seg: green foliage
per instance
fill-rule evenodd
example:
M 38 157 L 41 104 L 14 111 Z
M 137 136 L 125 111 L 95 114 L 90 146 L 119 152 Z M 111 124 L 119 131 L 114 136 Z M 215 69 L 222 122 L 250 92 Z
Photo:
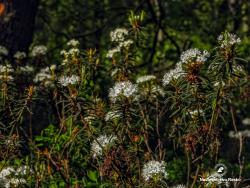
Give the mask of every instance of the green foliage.
M 74 39 L 69 41 L 64 38 L 53 39 L 53 35 L 47 39 L 49 49 L 54 48 L 58 42 L 62 42 L 61 53 L 52 51 L 40 46 L 31 48 L 31 56 L 19 61 L 36 67 L 29 73 L 22 70 L 26 65 L 18 64 L 14 71 L 10 65 L 14 63 L 4 56 L 1 60 L 1 103 L 0 110 L 7 115 L 0 118 L 2 130 L 1 135 L 1 173 L 10 166 L 16 167 L 29 166 L 29 177 L 22 182 L 12 183 L 10 175 L 0 176 L 0 181 L 5 180 L 15 187 L 22 184 L 33 187 L 170 187 L 182 183 L 191 187 L 200 187 L 207 183 L 199 181 L 199 177 L 210 178 L 215 174 L 222 178 L 213 167 L 221 162 L 228 167 L 227 177 L 240 177 L 244 180 L 248 178 L 249 164 L 244 163 L 243 156 L 249 156 L 245 140 L 249 139 L 249 131 L 243 119 L 248 117 L 250 92 L 248 62 L 238 56 L 240 49 L 243 54 L 245 41 L 227 31 L 220 34 L 215 45 L 217 35 L 222 31 L 219 24 L 211 30 L 211 35 L 207 34 L 206 24 L 211 23 L 211 15 L 218 17 L 212 6 L 222 6 L 222 1 L 209 2 L 188 0 L 181 3 L 170 1 L 166 4 L 161 2 L 154 6 L 148 0 L 148 12 L 130 12 L 127 25 L 113 30 L 109 33 L 110 39 L 106 39 L 108 35 L 100 38 L 99 48 L 87 48 L 95 41 L 92 37 L 86 44 Z M 42 1 L 42 5 L 47 7 L 51 24 L 63 29 L 59 33 L 73 33 L 73 39 L 83 25 L 92 28 L 94 23 L 90 19 L 80 26 L 76 20 L 70 22 L 72 16 L 76 16 L 80 8 L 71 1 L 59 1 L 60 7 L 50 1 Z M 176 15 L 172 18 L 168 15 L 162 20 L 163 9 L 166 5 L 170 10 L 169 14 Z M 63 22 L 51 17 L 57 10 L 59 15 L 64 15 Z M 195 6 L 189 17 L 181 13 L 187 9 L 191 9 Z M 232 148 L 223 142 L 227 139 L 237 147 Z M 40 121 L 43 113 L 48 116 L 45 123 Z M 85 7 L 100 6 L 91 1 Z M 33 132 L 38 126 L 42 128 L 34 136 Z M 231 148 L 236 154 L 228 158 Z M 35 42 L 44 37 L 38 33 Z M 231 30 L 229 26 L 223 25 L 223 29 Z M 190 47 L 193 42 L 199 49 Z M 150 14 L 155 23 L 149 22 Z M 154 45 L 148 52 L 148 44 Z M 109 0 L 101 3 L 107 6 Z M 98 27 L 104 26 L 98 22 Z M 58 63 L 51 64 L 52 60 Z M 237 164 L 232 165 L 236 160 Z
M 175 159 L 177 160 L 172 160 L 172 161 L 168 163 L 168 169 L 167 167 L 169 175 L 169 177 L 168 178 L 171 183 L 183 183 L 185 181 L 187 169 L 186 170 L 187 163 L 186 165 L 185 159 Z

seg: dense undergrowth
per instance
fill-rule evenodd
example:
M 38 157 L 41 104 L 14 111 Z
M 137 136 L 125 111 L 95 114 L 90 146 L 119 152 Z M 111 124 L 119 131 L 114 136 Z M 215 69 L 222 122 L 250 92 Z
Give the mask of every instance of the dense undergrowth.
M 141 25 L 143 14 L 137 15 L 131 14 L 129 18 L 130 28 L 118 28 L 110 33 L 111 47 L 107 50 L 105 63 L 100 61 L 98 53 L 95 49 L 79 50 L 79 42 L 73 39 L 67 43 L 61 52 L 62 64 L 57 64 L 47 57 L 47 48 L 43 46 L 33 46 L 29 55 L 18 51 L 13 58 L 7 58 L 8 50 L 3 47 L 0 48 L 1 120 L 0 149 L 1 153 L 0 174 L 0 184 L 4 187 L 141 187 L 173 187 L 177 188 L 188 187 L 243 187 L 249 184 L 250 170 L 249 156 L 250 158 L 249 143 L 250 131 L 248 127 L 250 123 L 249 109 L 250 91 L 249 74 L 246 68 L 248 62 L 237 56 L 237 48 L 242 42 L 239 37 L 226 31 L 218 36 L 218 45 L 211 49 L 206 50 L 194 48 L 184 51 L 176 62 L 175 67 L 171 67 L 164 75 L 152 74 L 148 75 L 138 69 L 137 61 L 141 61 L 140 54 L 145 44 L 146 33 Z M 215 169 L 216 164 L 224 164 L 226 168 L 226 173 L 220 174 Z M 219 181 L 219 178 L 237 178 L 241 181 L 227 182 Z M 201 181 L 202 178 L 208 180 L 215 177 L 216 181 Z

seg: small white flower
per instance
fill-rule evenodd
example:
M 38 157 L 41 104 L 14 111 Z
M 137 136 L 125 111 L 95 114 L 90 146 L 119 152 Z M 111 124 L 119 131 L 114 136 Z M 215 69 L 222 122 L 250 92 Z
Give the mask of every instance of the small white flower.
M 78 56 L 80 54 L 80 50 L 77 48 L 72 48 L 68 51 L 69 55 L 74 56 Z
M 88 123 L 91 124 L 94 119 L 95 121 L 96 117 L 94 115 L 90 115 L 85 117 L 84 116 L 84 120 Z
M 3 169 L 2 170 L 0 173 L 0 179 L 6 179 L 6 177 L 7 177 L 16 171 L 14 169 L 13 167 L 7 167 Z
M 109 50 L 106 56 L 108 58 L 113 58 L 114 54 L 118 53 L 122 50 L 121 49 L 119 46 L 114 48 L 110 50 Z
M 0 80 L 3 80 L 9 82 L 14 80 L 13 76 L 9 75 L 0 75 Z
M 121 118 L 122 114 L 119 110 L 114 110 L 116 111 L 111 111 L 107 112 L 107 114 L 105 116 L 105 121 L 109 121 L 114 119 Z
M 67 59 L 63 59 L 62 64 L 63 65 L 69 64 L 70 61 Z
M 20 60 L 21 60 L 27 57 L 26 53 L 24 52 L 17 51 L 14 55 L 14 58 Z
M 167 178 L 168 174 L 166 170 L 166 163 L 163 161 L 157 161 L 154 160 L 150 161 L 145 164 L 144 164 L 142 172 L 142 176 L 145 181 L 149 181 L 150 179 L 155 178 L 158 180 L 165 178 Z
M 204 51 L 203 52 L 196 48 L 192 49 L 190 49 L 185 51 L 181 54 L 181 58 L 180 56 L 181 62 L 182 64 L 186 64 L 194 62 L 199 62 L 203 63 L 206 62 L 207 59 L 210 55 L 206 50 Z
M 65 50 L 61 50 L 60 53 L 60 55 L 67 56 L 68 54 L 69 53 Z
M 20 71 L 26 73 L 30 73 L 34 71 L 34 68 L 32 66 L 28 65 L 27 65 L 23 67 L 20 67 Z
M 220 34 L 217 39 L 219 42 L 223 40 L 223 38 L 224 38 L 222 34 Z
M 110 32 L 110 37 L 112 42 L 121 42 L 125 40 L 125 36 L 129 34 L 128 33 L 127 29 L 123 28 L 119 28 L 115 29 L 116 30 Z
M 79 76 L 73 75 L 71 76 L 64 76 L 60 77 L 58 82 L 63 86 L 73 85 L 78 83 L 80 79 Z
M 7 65 L 0 65 L 0 73 L 7 73 L 5 72 L 9 73 L 14 72 L 14 70 L 10 64 L 5 64 Z
M 42 69 L 41 68 L 40 72 L 38 72 L 33 80 L 35 83 L 39 83 L 40 82 L 44 84 L 45 86 L 52 87 L 54 86 L 53 81 L 54 81 L 54 77 L 51 72 L 50 67 L 46 67 Z
M 168 72 L 164 75 L 162 80 L 163 86 L 165 86 L 170 83 L 171 80 L 176 79 L 177 79 L 185 74 L 180 66 L 180 64 L 178 63 L 175 69 L 173 69 Z
M 50 70 L 54 71 L 56 69 L 56 65 L 54 64 L 53 63 L 50 67 Z
M 225 86 L 225 82 L 223 81 L 216 81 L 213 85 L 214 87 L 221 86 L 219 85 L 224 86 Z
M 117 42 L 118 44 L 117 46 L 112 49 L 109 50 L 106 55 L 107 58 L 113 58 L 113 57 L 115 54 L 120 52 L 121 50 L 121 48 L 128 48 L 133 44 L 133 40 L 130 39 L 126 40 L 125 41 L 125 37 L 128 35 L 128 31 L 126 29 L 122 28 L 119 28 L 115 29 L 116 30 L 110 32 L 111 41 L 113 42 Z
M 41 82 L 47 79 L 51 79 L 51 75 L 49 70 L 47 66 L 46 68 L 43 68 L 39 71 L 41 72 L 38 72 L 33 80 L 35 82 Z
M 237 139 L 241 137 L 246 137 L 250 138 L 250 130 L 245 130 L 241 131 L 238 131 L 237 133 L 233 131 L 230 131 L 229 133 L 229 137 L 232 138 L 236 138 Z
M 140 83 L 147 82 L 153 80 L 155 80 L 157 78 L 153 75 L 144 75 L 146 76 L 141 76 L 137 78 L 136 82 L 137 84 Z
M 112 135 L 108 136 L 106 135 L 103 135 L 99 136 L 96 140 L 95 139 L 91 145 L 91 151 L 93 158 L 95 158 L 102 155 L 103 153 L 103 149 L 105 150 L 106 148 L 116 140 L 117 140 L 117 137 Z
M 0 80 L 7 81 L 5 82 L 13 81 L 14 79 L 12 75 L 9 73 L 13 73 L 14 71 L 14 70 L 10 64 L 5 64 L 7 65 L 0 65 Z
M 232 68 L 234 72 L 243 72 L 244 70 L 244 68 L 242 66 L 238 65 L 233 65 Z
M 220 45 L 220 48 L 224 49 L 225 48 L 229 48 L 234 45 L 237 44 L 239 44 L 241 41 L 241 39 L 236 35 L 232 33 L 225 32 L 224 34 L 219 35 L 219 37 L 217 38 Z
M 48 50 L 46 46 L 40 45 L 36 46 L 34 46 L 31 52 L 31 57 L 43 56 L 46 55 Z
M 109 92 L 109 96 L 112 102 L 114 102 L 121 96 L 128 97 L 126 98 L 134 96 L 137 92 L 138 89 L 136 84 L 133 84 L 129 81 L 119 81 L 121 82 L 116 82 L 113 88 L 111 88 Z
M 80 44 L 78 40 L 73 39 L 68 42 L 67 43 L 68 46 L 72 46 L 75 47 L 79 45 Z
M 7 167 L 3 169 L 2 170 L 0 173 L 0 179 L 1 185 L 5 187 L 6 188 L 18 187 L 21 184 L 25 184 L 26 182 L 27 181 L 23 178 L 20 178 L 20 176 L 25 176 L 29 173 L 32 173 L 32 171 L 28 166 L 24 165 L 16 169 L 16 170 L 12 167 Z
M 214 83 L 213 86 L 217 87 L 218 86 L 219 86 L 221 82 L 218 81 Z
M 21 176 L 19 175 L 24 176 L 29 173 L 32 173 L 32 171 L 30 167 L 26 165 L 22 165 L 24 166 L 19 166 L 21 167 L 17 168 L 16 173 L 16 175 L 18 175 Z
M 128 39 L 128 40 L 120 42 L 119 45 L 119 47 L 123 48 L 121 47 L 127 48 L 131 47 L 129 46 L 133 44 L 133 41 L 130 39 Z
M 6 187 L 19 187 L 20 184 L 25 184 L 26 182 L 27 181 L 23 178 L 13 178 L 9 179 L 9 180 L 6 185 Z
M 204 112 L 201 108 L 199 111 L 196 109 L 192 111 L 189 111 L 189 113 L 193 119 L 197 117 L 198 117 L 199 113 L 200 113 L 201 116 L 204 116 Z
M 5 55 L 3 56 L 7 56 L 8 55 L 8 51 L 5 47 L 0 45 L 0 56 Z
M 245 125 L 250 125 L 250 118 L 245 118 L 242 120 L 242 124 Z

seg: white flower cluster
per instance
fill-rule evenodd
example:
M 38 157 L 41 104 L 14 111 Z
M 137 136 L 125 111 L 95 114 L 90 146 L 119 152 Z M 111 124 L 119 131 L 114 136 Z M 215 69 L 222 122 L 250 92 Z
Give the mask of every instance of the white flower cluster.
M 114 54 L 115 54 L 121 51 L 122 48 L 127 48 L 131 47 L 129 46 L 133 44 L 133 40 L 129 39 L 125 40 L 126 36 L 128 35 L 128 31 L 124 28 L 118 28 L 116 29 L 115 30 L 110 32 L 110 37 L 112 42 L 117 42 L 118 44 L 117 46 L 112 49 L 109 50 L 106 56 L 108 58 L 113 58 Z
M 128 30 L 124 28 L 116 28 L 115 30 L 110 32 L 110 37 L 112 42 L 121 42 L 125 40 L 125 36 L 129 35 L 128 34 Z
M 153 75 L 144 75 L 146 76 L 141 76 L 137 78 L 136 82 L 137 84 L 140 83 L 147 82 L 153 80 L 155 80 L 157 78 Z
M 191 49 L 184 51 L 181 55 L 180 60 L 181 61 L 177 63 L 175 68 L 171 70 L 164 75 L 162 80 L 163 84 L 163 86 L 165 86 L 170 83 L 170 81 L 174 79 L 178 79 L 181 76 L 185 75 L 184 70 L 183 72 L 182 66 L 183 64 L 187 64 L 191 63 L 196 62 L 204 63 L 210 55 L 207 51 L 203 51 L 203 52 L 198 49 L 194 48 L 195 49 Z
M 75 47 L 78 46 L 80 44 L 78 40 L 72 39 L 66 43 L 68 44 L 66 45 Z
M 28 65 L 25 66 L 21 67 L 20 66 L 20 71 L 24 73 L 30 73 L 34 72 L 34 68 L 32 66 Z
M 57 66 L 54 64 L 53 64 L 49 67 L 51 71 L 55 71 Z
M 105 121 L 110 121 L 114 119 L 120 118 L 122 115 L 122 113 L 118 110 L 113 110 L 115 111 L 110 111 L 106 113 L 105 117 Z
M 168 174 L 166 171 L 166 163 L 163 161 L 157 161 L 154 160 L 150 161 L 145 164 L 144 164 L 142 172 L 142 176 L 145 181 L 148 181 L 153 178 L 157 178 L 159 180 L 163 178 L 167 178 Z
M 189 114 L 190 114 L 192 118 L 194 118 L 198 117 L 199 113 L 200 113 L 200 115 L 204 116 L 204 112 L 201 108 L 199 111 L 196 109 L 194 110 L 189 112 Z
M 237 139 L 241 137 L 249 137 L 250 139 L 250 130 L 245 130 L 241 131 L 238 131 L 237 133 L 233 131 L 230 131 L 229 133 L 229 137 L 232 138 L 236 138 Z
M 78 83 L 80 79 L 79 76 L 75 75 L 70 75 L 72 76 L 62 76 L 60 77 L 58 82 L 63 86 L 73 85 Z
M 121 49 L 120 48 L 119 46 L 114 48 L 110 50 L 109 50 L 106 56 L 107 58 L 111 58 L 115 55 L 113 54 L 119 53 Z
M 230 48 L 232 46 L 241 42 L 241 39 L 236 35 L 232 33 L 225 32 L 224 34 L 219 35 L 217 39 L 220 45 L 220 48 L 224 49 L 225 48 Z
M 49 67 L 47 67 L 42 69 L 41 69 L 39 73 L 37 73 L 33 81 L 36 82 L 41 82 L 47 79 L 51 79 L 52 77 L 52 75 L 51 75 Z
M 48 50 L 46 46 L 42 45 L 36 45 L 38 46 L 34 46 L 32 49 L 31 53 L 31 57 L 35 57 L 42 56 L 46 55 Z
M 21 146 L 19 141 L 16 140 L 12 138 L 6 138 L 4 141 L 4 143 L 7 147 L 12 148 L 17 148 Z
M 10 64 L 5 64 L 7 65 L 0 65 L 0 73 L 3 73 L 8 72 L 9 73 L 14 72 L 14 70 Z
M 15 170 L 13 167 L 7 167 L 3 169 L 0 173 L 0 181 L 3 185 L 6 188 L 18 187 L 21 184 L 25 184 L 26 182 L 27 181 L 23 178 L 20 178 L 20 176 L 26 176 L 27 174 L 32 172 L 32 170 L 27 166 L 22 166 Z
M 10 64 L 5 64 L 7 65 L 0 65 L 0 80 L 8 81 L 12 81 L 14 79 L 10 73 L 13 73 L 14 71 L 14 70 Z
M 234 65 L 232 66 L 233 72 L 235 72 L 239 73 L 244 71 L 244 68 L 240 65 Z
M 14 80 L 13 76 L 4 74 L 0 74 L 0 81 L 10 82 Z
M 35 83 L 42 82 L 43 82 L 45 86 L 53 86 L 53 83 L 54 77 L 52 73 L 53 69 L 54 71 L 56 67 L 56 65 L 50 65 L 52 66 L 41 69 L 39 73 L 38 72 L 33 80 Z
M 162 80 L 163 86 L 165 86 L 170 83 L 170 81 L 174 79 L 178 79 L 181 76 L 185 74 L 182 69 L 182 64 L 179 62 L 178 62 L 175 68 L 171 70 L 164 75 Z
M 216 81 L 213 85 L 214 87 L 221 86 L 225 86 L 225 82 L 223 81 Z
M 109 50 L 106 56 L 106 57 L 111 58 L 115 55 L 113 54 L 115 54 L 121 51 L 121 48 L 125 47 L 123 48 L 129 48 L 132 43 L 133 45 L 133 41 L 130 39 L 128 39 L 128 40 L 120 42 L 119 45 L 114 48 Z
M 18 60 L 21 60 L 27 57 L 26 53 L 24 52 L 17 51 L 14 55 L 14 58 Z
M 5 47 L 0 45 L 0 56 L 5 55 L 3 56 L 7 56 L 8 55 L 8 51 Z
M 64 65 L 70 62 L 71 62 L 71 60 L 78 58 L 79 54 L 80 56 L 80 51 L 78 47 L 80 43 L 78 43 L 80 42 L 74 39 L 73 39 L 71 40 L 66 44 L 69 46 L 70 46 L 72 47 L 68 50 L 63 50 L 59 53 L 64 57 L 63 63 L 62 61 L 62 65 Z
M 129 81 L 119 81 L 121 82 L 116 82 L 113 88 L 110 88 L 109 94 L 109 98 L 110 98 L 112 102 L 116 102 L 117 98 L 118 100 L 120 96 L 123 96 L 129 98 L 127 97 L 131 97 L 133 96 L 137 93 L 138 89 L 138 88 L 136 84 L 133 84 Z
M 242 120 L 242 124 L 245 125 L 250 125 L 250 118 L 245 118 Z
M 209 51 L 204 50 L 203 52 L 196 48 L 192 49 L 190 49 L 183 52 L 181 55 L 180 59 L 181 63 L 186 64 L 194 62 L 198 62 L 202 63 L 206 62 L 207 58 L 211 55 L 207 52 Z
M 102 155 L 103 153 L 103 149 L 105 150 L 107 147 L 115 141 L 117 140 L 117 137 L 112 135 L 108 136 L 106 135 L 103 135 L 99 136 L 96 140 L 95 139 L 91 145 L 91 151 L 93 158 L 95 158 Z
M 133 40 L 129 39 L 124 41 L 123 41 L 119 43 L 119 47 L 122 48 L 122 47 L 127 48 L 131 47 L 129 46 L 133 44 Z
M 61 51 L 61 55 L 62 55 L 67 58 L 74 56 L 76 56 L 80 54 L 80 50 L 77 48 L 72 48 L 70 49 L 68 50 L 70 51 L 63 50 Z
M 93 123 L 91 122 L 93 121 L 97 118 L 93 115 L 89 115 L 85 117 L 84 116 L 84 120 L 89 124 Z

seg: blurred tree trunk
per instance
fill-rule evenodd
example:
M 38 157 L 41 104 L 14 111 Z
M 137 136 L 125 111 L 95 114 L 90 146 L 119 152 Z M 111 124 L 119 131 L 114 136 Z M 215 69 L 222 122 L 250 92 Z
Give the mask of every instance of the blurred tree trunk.
M 242 21 L 242 17 L 241 12 L 242 14 L 241 7 L 242 9 L 243 0 L 229 0 L 228 3 L 229 10 L 232 16 L 233 22 L 233 31 L 235 32 L 239 29 L 242 24 L 241 21 Z
M 35 18 L 38 8 L 39 0 L 0 0 L 1 7 L 2 7 L 0 15 L 0 44 L 6 47 L 9 51 L 11 55 L 18 51 L 27 51 L 32 41 L 33 32 L 34 30 Z

